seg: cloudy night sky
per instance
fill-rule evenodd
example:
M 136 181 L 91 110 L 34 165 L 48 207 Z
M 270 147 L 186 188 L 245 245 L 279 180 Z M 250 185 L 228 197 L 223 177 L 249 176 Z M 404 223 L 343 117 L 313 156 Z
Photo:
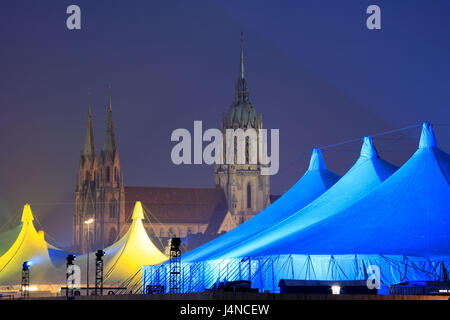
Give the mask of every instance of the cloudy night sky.
M 80 152 L 84 139 L 89 87 L 91 93 L 96 149 L 98 153 L 103 145 L 109 84 L 112 88 L 112 104 L 117 143 L 126 186 L 214 187 L 213 167 L 205 165 L 173 165 L 170 158 L 172 130 L 183 127 L 193 132 L 193 120 L 203 120 L 203 128 L 220 128 L 220 119 L 234 100 L 234 85 L 239 73 L 240 31 L 245 33 L 245 68 L 252 104 L 262 114 L 264 128 L 280 128 L 280 172 L 271 178 L 271 194 L 280 194 L 294 184 L 307 168 L 311 147 L 329 145 L 428 121 L 433 122 L 439 146 L 447 153 L 450 149 L 450 0 L 390 1 L 325 0 L 307 1 L 215 0 L 165 1 L 39 1 L 3 0 L 0 5 L 0 210 L 0 231 L 19 222 L 21 207 L 28 201 L 53 245 L 70 245 L 72 233 L 73 194 Z M 404 163 L 417 148 L 421 128 L 416 127 L 398 133 L 375 138 L 374 143 L 383 158 L 398 165 Z M 361 142 L 357 141 L 323 150 L 327 168 L 343 175 L 357 158 Z M 382 30 L 367 30 L 365 9 L 373 3 L 381 7 Z M 75 3 L 81 7 L 81 30 L 70 31 L 66 27 L 66 7 Z

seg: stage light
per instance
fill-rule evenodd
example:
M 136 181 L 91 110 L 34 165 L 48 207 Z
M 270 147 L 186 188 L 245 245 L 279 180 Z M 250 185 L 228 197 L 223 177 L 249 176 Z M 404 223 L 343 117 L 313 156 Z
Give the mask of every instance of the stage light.
M 333 294 L 340 294 L 341 287 L 336 285 L 335 285 L 331 287 L 332 293 Z
M 26 299 L 29 298 L 30 276 L 30 271 L 29 269 L 31 265 L 31 261 L 25 261 L 23 264 L 22 269 L 22 273 L 21 290 L 21 294 L 22 298 Z
M 30 291 L 38 291 L 38 286 L 27 286 L 29 287 L 25 288 L 25 290 Z
M 76 256 L 72 254 L 68 255 L 66 259 L 67 261 L 67 265 L 72 265 L 74 260 L 76 259 Z
M 101 250 L 97 250 L 96 255 L 95 253 L 97 260 L 101 260 L 102 257 L 106 254 L 105 251 Z
M 31 261 L 25 261 L 23 264 L 23 269 L 21 270 L 26 271 L 27 271 L 32 264 Z
M 170 284 L 170 288 L 169 293 L 178 293 L 180 288 L 181 280 L 180 273 L 181 275 L 181 252 L 180 248 L 181 244 L 181 239 L 177 237 L 171 238 L 169 260 L 170 276 L 169 280 Z

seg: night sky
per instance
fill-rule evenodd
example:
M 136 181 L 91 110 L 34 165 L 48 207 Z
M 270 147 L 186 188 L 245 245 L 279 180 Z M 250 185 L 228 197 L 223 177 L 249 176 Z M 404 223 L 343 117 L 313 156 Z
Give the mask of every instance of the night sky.
M 213 168 L 207 165 L 175 166 L 170 161 L 170 133 L 177 128 L 186 128 L 193 132 L 193 120 L 202 120 L 205 128 L 220 128 L 220 116 L 228 110 L 234 98 L 234 85 L 238 76 L 240 32 L 245 32 L 245 67 L 251 100 L 258 113 L 262 113 L 264 128 L 280 128 L 280 172 L 271 178 L 272 194 L 278 194 L 288 189 L 307 169 L 311 147 L 327 145 L 429 121 L 434 124 L 439 146 L 448 153 L 450 146 L 450 0 L 420 1 L 358 1 L 354 0 L 276 1 L 247 0 L 187 1 L 17 1 L 1 1 L 0 8 L 0 209 L 0 231 L 19 222 L 21 208 L 27 200 L 52 243 L 62 247 L 70 244 L 72 231 L 72 200 L 80 151 L 84 140 L 87 106 L 87 91 L 91 87 L 96 149 L 98 153 L 103 144 L 109 83 L 112 88 L 112 104 L 117 142 L 126 185 L 197 187 L 213 187 Z M 383 158 L 400 166 L 416 150 L 420 129 L 416 127 L 399 134 L 381 136 L 373 140 Z M 323 150 L 326 164 L 333 171 L 343 174 L 357 158 L 361 142 L 355 142 Z M 80 5 L 82 13 L 82 30 L 70 31 L 66 28 L 66 7 L 71 4 Z M 381 6 L 382 30 L 366 29 L 366 9 L 371 3 Z

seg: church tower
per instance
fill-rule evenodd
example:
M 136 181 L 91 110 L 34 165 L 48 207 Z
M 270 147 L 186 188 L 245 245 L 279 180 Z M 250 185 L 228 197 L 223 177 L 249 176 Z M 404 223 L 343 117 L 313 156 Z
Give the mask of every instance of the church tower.
M 262 165 L 259 158 L 259 151 L 256 164 L 250 164 L 249 159 L 249 140 L 245 139 L 245 149 L 238 150 L 236 141 L 233 141 L 234 147 L 234 157 L 237 158 L 238 152 L 244 152 L 243 159 L 246 159 L 245 164 L 237 164 L 236 160 L 233 164 L 226 164 L 226 129 L 241 129 L 245 131 L 247 129 L 255 129 L 257 133 L 262 129 L 262 116 L 257 114 L 255 109 L 249 99 L 249 92 L 244 70 L 244 57 L 243 38 L 241 32 L 240 72 L 235 88 L 235 98 L 227 114 L 222 117 L 222 132 L 224 144 L 223 151 L 224 160 L 222 164 L 216 164 L 215 169 L 215 186 L 223 189 L 228 203 L 229 213 L 220 231 L 227 231 L 248 220 L 270 204 L 270 179 L 268 175 L 261 175 Z M 259 140 L 257 144 L 259 147 Z
M 111 90 L 109 87 L 109 100 L 107 112 L 107 120 L 105 138 L 103 148 L 100 155 L 99 164 L 99 177 L 96 191 L 97 203 L 97 218 L 95 223 L 96 237 L 96 243 L 99 248 L 103 248 L 111 244 L 117 240 L 120 235 L 122 225 L 125 221 L 125 197 L 123 181 L 123 174 L 120 167 L 119 155 L 115 140 L 112 112 L 111 94 Z
M 90 93 L 89 91 L 88 104 L 88 110 L 85 137 L 83 149 L 81 150 L 74 197 L 73 235 L 73 242 L 74 250 L 78 252 L 84 252 L 87 248 L 87 244 L 86 242 L 88 238 L 87 229 L 84 221 L 94 217 L 96 213 L 96 186 L 98 174 L 98 161 L 95 150 L 95 146 L 93 134 L 92 117 L 90 98 Z M 93 233 L 91 230 L 89 238 L 93 240 Z
M 115 141 L 112 113 L 111 92 L 109 92 L 109 101 L 107 111 L 107 119 L 104 145 L 98 158 L 95 152 L 92 121 L 91 105 L 89 101 L 86 132 L 84 146 L 81 152 L 80 161 L 76 182 L 73 233 L 73 244 L 75 252 L 86 252 L 103 248 L 115 242 L 120 235 L 121 227 L 125 220 L 125 201 L 123 179 L 123 174 L 121 170 L 118 150 Z M 91 218 L 95 220 L 89 226 L 84 222 Z

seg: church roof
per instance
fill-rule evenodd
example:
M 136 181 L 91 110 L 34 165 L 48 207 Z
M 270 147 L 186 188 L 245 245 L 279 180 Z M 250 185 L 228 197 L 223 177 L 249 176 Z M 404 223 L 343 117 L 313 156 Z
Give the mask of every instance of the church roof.
M 227 211 L 227 203 L 223 189 L 217 188 L 184 188 L 162 187 L 135 187 L 125 187 L 125 202 L 126 219 L 128 221 L 133 211 L 134 201 L 140 201 L 146 210 L 152 223 L 195 223 L 208 224 L 215 215 L 222 215 L 222 213 Z

